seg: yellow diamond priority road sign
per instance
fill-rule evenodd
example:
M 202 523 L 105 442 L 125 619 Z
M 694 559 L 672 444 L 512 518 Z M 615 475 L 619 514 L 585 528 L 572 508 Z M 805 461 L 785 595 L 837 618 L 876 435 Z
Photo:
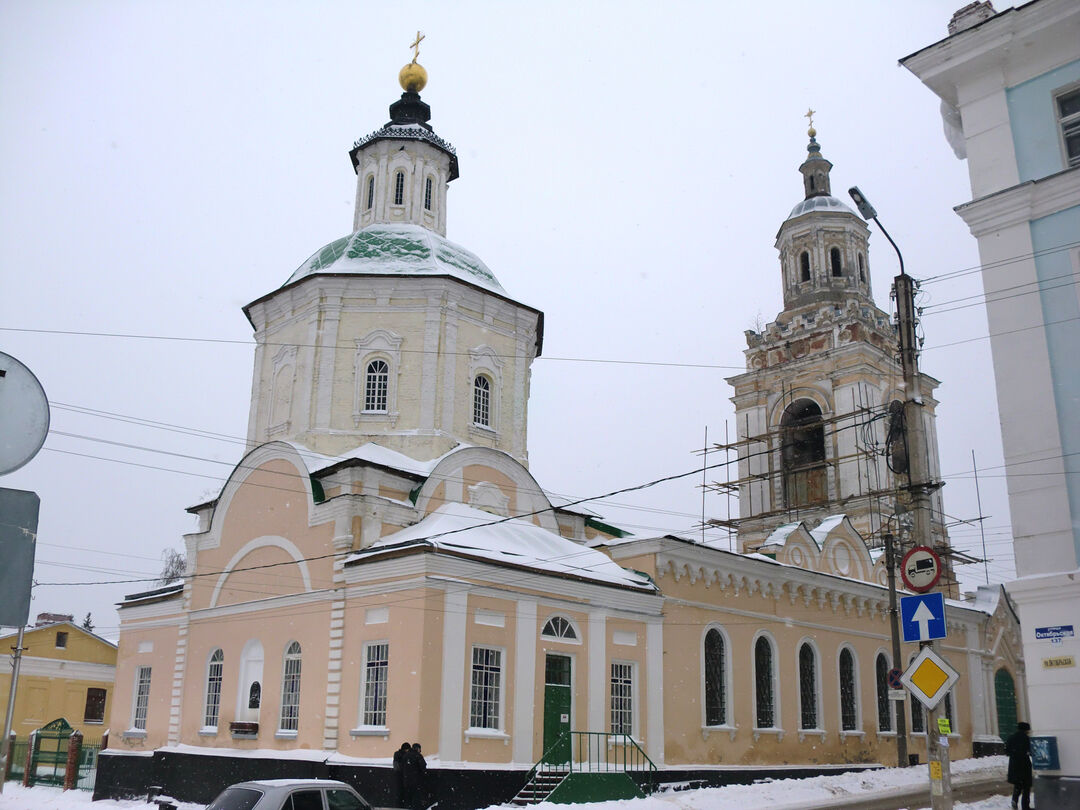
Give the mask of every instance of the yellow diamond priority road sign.
M 934 709 L 955 684 L 959 677 L 959 673 L 930 647 L 926 647 L 921 651 L 901 677 L 901 683 L 928 709 Z

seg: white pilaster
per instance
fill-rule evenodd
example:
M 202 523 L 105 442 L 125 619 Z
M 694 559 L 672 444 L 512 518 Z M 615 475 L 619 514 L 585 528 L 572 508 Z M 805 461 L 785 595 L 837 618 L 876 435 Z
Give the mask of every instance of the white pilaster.
M 516 608 L 514 706 L 513 717 L 512 758 L 515 763 L 532 763 L 536 759 L 533 744 L 536 693 L 535 689 L 536 653 L 538 632 L 537 623 L 537 602 L 533 600 L 518 600 Z
M 587 731 L 604 731 L 607 727 L 604 721 L 607 665 L 606 646 L 606 615 L 601 612 L 594 612 L 589 615 L 588 624 L 589 628 L 588 651 L 588 692 Z
M 468 593 L 457 587 L 452 587 L 445 593 L 444 604 L 442 673 L 442 689 L 440 711 L 439 744 L 438 756 L 442 762 L 456 762 L 462 760 L 463 718 L 463 708 L 468 698 L 465 692 L 465 673 L 466 653 L 465 646 Z

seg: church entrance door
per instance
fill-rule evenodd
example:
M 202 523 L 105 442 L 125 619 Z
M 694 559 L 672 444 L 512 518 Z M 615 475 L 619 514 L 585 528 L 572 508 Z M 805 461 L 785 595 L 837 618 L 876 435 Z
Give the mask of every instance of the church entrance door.
M 563 655 L 548 654 L 546 657 L 543 737 L 544 761 L 550 764 L 569 763 L 571 754 L 570 725 L 572 694 L 572 678 L 571 657 Z

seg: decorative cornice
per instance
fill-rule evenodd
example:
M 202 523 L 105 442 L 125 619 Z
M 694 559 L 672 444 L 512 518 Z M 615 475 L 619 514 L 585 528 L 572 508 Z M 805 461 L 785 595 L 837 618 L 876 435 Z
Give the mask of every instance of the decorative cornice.
M 1080 204 L 1080 167 L 1075 167 L 1035 180 L 1031 180 L 955 207 L 954 211 L 965 221 L 973 235 L 978 238 L 1002 229 L 1030 222 Z
M 353 146 L 353 150 L 359 149 L 374 141 L 382 139 L 417 140 L 427 142 L 452 155 L 456 156 L 456 149 L 448 142 L 427 129 L 417 126 L 403 126 L 389 125 L 356 140 Z

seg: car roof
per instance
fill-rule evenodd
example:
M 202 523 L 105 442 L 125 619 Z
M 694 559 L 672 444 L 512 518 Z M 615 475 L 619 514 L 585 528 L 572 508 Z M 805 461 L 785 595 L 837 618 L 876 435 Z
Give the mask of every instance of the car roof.
M 322 787 L 350 787 L 345 783 L 337 780 L 317 779 L 282 778 L 278 779 L 255 780 L 233 784 L 229 787 L 241 788 L 246 787 L 278 788 L 301 787 L 309 787 L 313 788 Z

